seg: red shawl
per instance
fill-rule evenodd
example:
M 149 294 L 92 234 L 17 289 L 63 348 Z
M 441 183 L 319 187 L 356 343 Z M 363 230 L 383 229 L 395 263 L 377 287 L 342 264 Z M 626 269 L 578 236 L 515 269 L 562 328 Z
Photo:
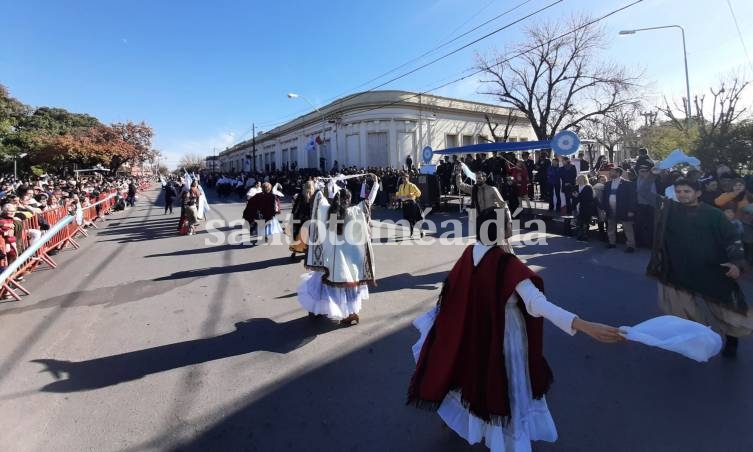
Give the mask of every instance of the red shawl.
M 271 193 L 258 193 L 249 199 L 242 215 L 245 220 L 252 224 L 257 220 L 262 219 L 266 222 L 272 219 L 276 212 L 276 196 Z
M 488 251 L 477 267 L 473 266 L 472 246 L 469 246 L 452 269 L 442 291 L 437 318 L 424 344 L 409 388 L 408 403 L 436 409 L 450 391 L 459 390 L 463 403 L 474 415 L 487 422 L 501 423 L 510 417 L 510 405 L 503 349 L 506 303 L 520 281 L 529 279 L 543 292 L 543 280 L 520 261 L 516 256 L 506 253 L 498 247 Z M 552 372 L 543 356 L 543 319 L 529 316 L 521 299 L 517 301 L 525 320 L 528 345 L 529 374 L 534 398 L 541 398 L 547 391 L 553 379 Z

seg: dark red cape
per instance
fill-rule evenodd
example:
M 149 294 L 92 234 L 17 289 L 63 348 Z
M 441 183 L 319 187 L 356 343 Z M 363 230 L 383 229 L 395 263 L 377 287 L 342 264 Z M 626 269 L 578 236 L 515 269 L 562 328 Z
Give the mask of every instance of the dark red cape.
M 543 280 L 516 257 L 496 247 L 486 253 L 477 267 L 473 266 L 473 246 L 469 246 L 451 271 L 441 295 L 438 315 L 421 351 L 418 363 L 409 388 L 408 403 L 436 409 L 450 390 L 461 391 L 463 405 L 474 415 L 487 422 L 501 423 L 510 417 L 510 405 L 503 349 L 506 303 L 520 282 L 528 278 L 543 292 Z M 518 296 L 519 308 L 524 315 L 528 345 L 528 362 L 531 385 L 534 398 L 541 398 L 548 390 L 553 380 L 552 372 L 543 356 L 543 318 L 535 318 L 529 315 L 522 301 Z
M 270 193 L 258 193 L 248 200 L 247 205 L 244 210 L 242 215 L 245 220 L 252 224 L 259 219 L 263 219 L 265 222 L 271 220 L 274 216 L 276 212 L 276 198 L 274 194 Z

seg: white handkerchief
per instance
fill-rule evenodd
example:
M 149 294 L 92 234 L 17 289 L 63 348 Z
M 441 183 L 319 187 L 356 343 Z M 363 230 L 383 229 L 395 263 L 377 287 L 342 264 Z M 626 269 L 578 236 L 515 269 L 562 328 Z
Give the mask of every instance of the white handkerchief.
M 625 326 L 620 328 L 626 338 L 633 341 L 675 352 L 699 362 L 704 362 L 719 353 L 722 347 L 722 337 L 708 327 L 692 321 L 673 316 L 661 316 L 646 321 L 632 327 Z

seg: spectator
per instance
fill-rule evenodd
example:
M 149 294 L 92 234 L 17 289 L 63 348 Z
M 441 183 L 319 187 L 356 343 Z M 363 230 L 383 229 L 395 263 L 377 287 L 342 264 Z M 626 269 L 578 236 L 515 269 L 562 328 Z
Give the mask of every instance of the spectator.
M 604 209 L 606 213 L 607 221 L 608 248 L 616 248 L 617 224 L 621 222 L 626 238 L 626 247 L 625 252 L 630 253 L 634 252 L 635 248 L 634 226 L 637 194 L 636 189 L 633 183 L 622 179 L 623 172 L 622 168 L 615 168 L 610 171 L 610 181 L 606 185 L 602 195 L 601 205 Z
M 653 243 L 654 213 L 654 209 L 653 200 L 643 195 L 643 186 L 647 184 L 646 192 L 651 193 L 651 197 L 656 194 L 656 187 L 655 180 L 650 171 L 651 167 L 645 163 L 638 167 L 638 178 L 636 183 L 637 195 L 637 206 L 635 221 L 635 231 L 636 245 L 639 247 L 651 247 Z
M 573 193 L 573 207 L 577 209 L 576 224 L 576 237 L 578 241 L 588 242 L 588 232 L 590 228 L 592 219 L 596 214 L 596 207 L 593 189 L 586 175 L 582 174 L 576 178 L 577 189 Z
M 569 157 L 563 157 L 563 165 L 560 171 L 562 183 L 562 190 L 565 196 L 565 199 L 568 215 L 572 214 L 573 210 L 572 201 L 572 194 L 576 186 L 576 178 L 578 174 L 576 167 L 572 164 Z

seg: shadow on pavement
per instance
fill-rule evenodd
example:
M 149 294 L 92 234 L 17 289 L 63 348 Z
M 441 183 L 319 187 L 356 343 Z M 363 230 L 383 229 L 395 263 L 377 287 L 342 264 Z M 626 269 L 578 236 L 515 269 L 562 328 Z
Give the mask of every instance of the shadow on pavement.
M 262 261 L 249 262 L 241 264 L 216 267 L 208 267 L 176 272 L 166 276 L 155 278 L 154 281 L 162 281 L 179 279 L 194 278 L 214 275 L 254 271 L 264 269 L 269 267 L 295 264 L 288 256 Z
M 189 281 L 168 280 L 157 282 L 150 280 L 131 281 L 117 285 L 67 293 L 42 300 L 32 304 L 27 304 L 0 311 L 0 316 L 47 308 L 70 308 L 84 306 L 89 307 L 102 305 L 106 307 L 110 307 L 150 298 L 158 295 L 162 295 L 175 289 L 191 283 L 200 277 L 196 277 Z
M 281 323 L 277 323 L 270 319 L 258 318 L 237 323 L 235 331 L 219 336 L 182 342 L 79 362 L 64 361 L 51 359 L 37 359 L 31 361 L 45 366 L 44 371 L 49 372 L 57 380 L 45 386 L 40 391 L 65 393 L 98 389 L 141 378 L 148 375 L 234 356 L 260 351 L 265 351 L 283 354 L 290 352 L 314 340 L 316 336 L 338 328 L 337 323 L 317 321 L 305 317 Z
M 405 396 L 413 368 L 410 346 L 418 336 L 412 327 L 406 327 L 301 375 L 296 376 L 262 392 L 260 397 L 251 402 L 241 402 L 236 406 L 221 411 L 206 430 L 202 429 L 192 440 L 180 445 L 174 444 L 175 432 L 169 432 L 147 444 L 140 444 L 131 450 L 157 449 L 179 451 L 235 450 L 256 451 L 306 450 L 311 451 L 434 451 L 439 452 L 488 450 L 480 446 L 470 447 L 450 430 L 443 427 L 435 413 L 405 406 Z
M 183 249 L 171 252 L 145 255 L 145 258 L 156 258 L 180 256 L 211 253 L 216 252 L 222 252 L 238 250 L 245 248 L 238 244 L 222 244 L 224 245 L 212 246 L 208 246 L 200 248 L 189 249 Z

